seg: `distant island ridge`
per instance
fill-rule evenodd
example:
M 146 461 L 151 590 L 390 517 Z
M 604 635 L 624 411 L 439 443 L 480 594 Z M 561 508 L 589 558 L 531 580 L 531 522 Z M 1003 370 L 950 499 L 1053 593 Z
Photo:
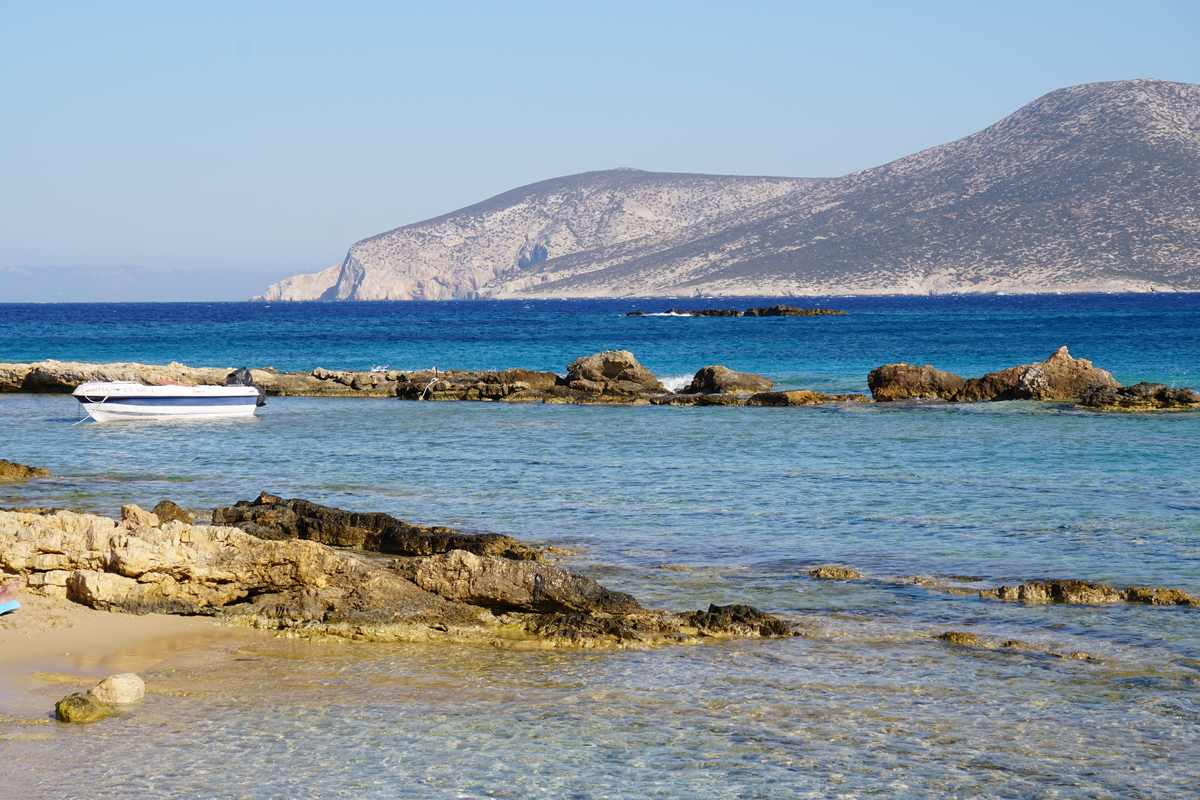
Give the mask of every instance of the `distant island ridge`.
M 650 172 L 628 169 L 588 172 L 534 183 L 430 220 L 409 224 L 352 244 L 343 262 L 316 273 L 296 275 L 272 284 L 256 301 L 407 300 L 662 297 L 770 297 L 848 295 L 1200 291 L 1200 86 L 1147 79 L 1087 84 L 1053 91 L 976 134 L 875 167 L 835 178 L 752 177 Z

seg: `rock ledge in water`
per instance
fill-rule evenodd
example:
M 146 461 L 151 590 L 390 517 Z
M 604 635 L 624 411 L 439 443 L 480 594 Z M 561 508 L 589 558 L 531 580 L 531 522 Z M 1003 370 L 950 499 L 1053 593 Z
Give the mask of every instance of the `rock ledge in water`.
M 1003 586 L 979 592 L 980 598 L 1031 603 L 1091 604 L 1108 604 L 1122 602 L 1162 605 L 1200 606 L 1200 599 L 1179 590 L 1158 588 L 1132 587 L 1120 590 L 1108 585 L 1073 579 L 1034 582 L 1013 586 Z
M 1094 387 L 1083 394 L 1079 403 L 1081 407 L 1112 411 L 1200 410 L 1200 397 L 1191 388 L 1170 388 L 1163 384 L 1142 382 L 1131 386 L 1115 388 L 1103 387 Z
M 29 592 L 64 598 L 106 611 L 208 615 L 230 623 L 277 631 L 286 636 L 371 641 L 428 641 L 482 643 L 512 647 L 625 647 L 700 641 L 711 638 L 791 635 L 788 623 L 748 607 L 730 611 L 672 613 L 643 609 L 633 597 L 606 588 L 589 579 L 521 554 L 536 551 L 518 542 L 517 558 L 458 550 L 389 560 L 300 538 L 263 539 L 234 527 L 188 525 L 178 521 L 127 528 L 105 517 L 62 511 L 44 515 L 0 510 L 0 572 L 22 576 Z M 388 515 L 362 515 L 310 504 L 353 519 L 377 520 Z M 259 507 L 291 508 L 266 495 Z M 434 528 L 433 543 L 446 541 Z

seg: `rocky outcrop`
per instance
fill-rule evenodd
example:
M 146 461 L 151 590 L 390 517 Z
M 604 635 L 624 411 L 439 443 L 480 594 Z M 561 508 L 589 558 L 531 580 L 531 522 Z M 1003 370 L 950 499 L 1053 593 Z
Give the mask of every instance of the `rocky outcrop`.
M 336 264 L 326 269 L 315 273 L 296 275 L 270 285 L 262 295 L 251 298 L 255 301 L 298 301 L 320 299 L 333 289 L 337 283 L 342 271 L 342 264 Z
M 1071 357 L 1065 345 L 1044 361 L 1010 368 L 966 381 L 962 389 L 951 398 L 957 402 L 1020 400 L 1053 401 L 1076 400 L 1093 388 L 1115 389 L 1120 386 L 1109 372 L 1093 367 L 1091 361 Z
M 776 637 L 789 635 L 788 626 L 781 620 L 750 606 L 742 605 L 719 606 L 711 604 L 706 611 L 698 611 L 687 615 L 688 622 L 700 630 L 719 635 L 744 636 L 746 631 L 754 631 L 761 637 Z
M 1149 411 L 1172 410 L 1193 410 L 1200 409 L 1200 396 L 1189 388 L 1170 388 L 1163 384 L 1142 382 L 1131 386 L 1113 388 L 1098 386 L 1084 392 L 1080 399 L 1079 405 L 1083 407 L 1109 411 Z
M 869 372 L 867 382 L 873 398 L 876 402 L 885 402 L 915 399 L 935 399 L 950 400 L 962 390 L 966 380 L 957 375 L 937 369 L 930 365 L 918 366 L 899 362 L 878 367 Z
M 310 371 L 283 373 L 268 367 L 250 370 L 254 383 L 272 396 L 339 397 L 396 397 L 407 399 L 499 400 L 527 390 L 555 386 L 558 376 L 553 373 L 518 369 L 496 371 L 430 370 L 410 372 L 393 370 L 378 372 L 341 371 L 318 368 Z M 176 363 L 164 366 L 122 363 L 100 365 L 50 360 L 28 364 L 0 364 L 0 392 L 27 392 L 68 393 L 87 381 L 132 381 L 152 385 L 179 383 L 195 385 L 224 385 L 231 368 L 195 368 Z
M 462 533 L 442 526 L 423 526 L 405 522 L 383 513 L 359 513 L 322 505 L 301 499 L 284 500 L 277 496 L 263 493 L 253 501 L 238 501 L 233 507 L 216 507 L 212 513 L 213 524 L 235 526 L 261 539 L 276 540 L 304 539 L 335 546 L 403 556 L 426 556 L 458 550 L 481 556 L 493 556 L 516 560 L 542 560 L 538 551 L 510 537 L 495 533 L 479 534 Z
M 176 362 L 166 365 L 147 365 L 131 362 L 100 364 L 47 360 L 26 364 L 0 364 L 0 392 L 69 393 L 82 384 L 91 381 L 129 381 L 155 385 L 174 383 L 197 385 L 224 385 L 232 367 L 210 368 L 194 368 Z M 269 370 L 251 370 L 257 385 L 279 373 Z
M 937 398 L 957 402 L 1021 400 L 1050 401 L 1076 400 L 1093 389 L 1111 390 L 1120 386 L 1109 372 L 1093 366 L 1091 361 L 1071 357 L 1065 345 L 1044 361 L 1009 368 L 977 378 L 965 379 L 927 365 L 919 367 L 901 362 L 877 367 L 868 374 L 868 385 L 876 401 Z
M 705 366 L 697 371 L 689 385 L 681 392 L 685 394 L 752 394 L 768 392 L 772 389 L 773 383 L 763 375 L 735 371 L 721 365 Z
M 619 615 L 642 611 L 640 604 L 630 595 L 606 589 L 592 580 L 543 563 L 527 564 L 495 556 L 482 556 L 457 549 L 427 558 L 399 561 L 394 564 L 395 572 L 420 587 L 446 598 L 482 607 L 545 613 L 578 613 L 599 612 Z
M 24 481 L 30 478 L 45 477 L 53 477 L 51 472 L 43 468 L 24 465 L 0 459 L 0 481 Z
M 1119 590 L 1107 585 L 1072 579 L 1034 582 L 1013 586 L 1003 586 L 979 592 L 980 598 L 1032 603 L 1090 604 L 1094 605 L 1126 602 L 1156 605 L 1173 605 L 1200 606 L 1200 598 L 1174 589 L 1131 587 Z
M 142 613 L 203 614 L 230 623 L 280 631 L 289 636 L 387 641 L 475 642 L 518 647 L 623 647 L 697 641 L 714 637 L 791 635 L 790 625 L 756 610 L 674 613 L 644 609 L 632 598 L 547 563 L 453 550 L 430 556 L 409 556 L 390 560 L 305 539 L 261 539 L 235 527 L 187 525 L 177 521 L 129 529 L 108 518 L 62 511 L 46 514 L 0 511 L 0 571 L 21 576 L 28 592 L 70 599 L 103 610 Z
M 631 352 L 623 350 L 607 351 L 576 359 L 568 365 L 566 378 L 563 382 L 567 387 L 578 391 L 598 393 L 635 394 L 664 393 L 666 389 L 651 371 L 642 366 Z

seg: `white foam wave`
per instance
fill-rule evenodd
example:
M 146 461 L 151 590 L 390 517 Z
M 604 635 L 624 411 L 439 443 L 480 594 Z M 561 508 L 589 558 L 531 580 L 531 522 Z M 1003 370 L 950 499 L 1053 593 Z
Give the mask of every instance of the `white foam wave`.
M 682 376 L 667 376 L 659 378 L 660 382 L 669 390 L 673 392 L 677 392 L 687 387 L 693 379 L 693 375 L 686 375 Z

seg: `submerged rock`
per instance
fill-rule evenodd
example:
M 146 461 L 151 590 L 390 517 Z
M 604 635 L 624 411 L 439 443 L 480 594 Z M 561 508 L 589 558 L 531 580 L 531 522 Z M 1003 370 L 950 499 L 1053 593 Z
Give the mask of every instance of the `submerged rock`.
M 862 574 L 853 569 L 833 566 L 823 566 L 810 570 L 807 574 L 811 577 L 821 579 L 844 580 L 857 580 L 863 578 Z
M 951 631 L 947 631 L 936 636 L 935 639 L 962 646 L 981 646 L 982 642 L 976 634 L 967 632 Z
M 791 632 L 790 627 L 783 621 L 750 606 L 742 605 L 721 606 L 710 604 L 708 611 L 697 611 L 685 616 L 686 621 L 700 630 L 725 635 L 774 637 L 789 636 Z
M 746 406 L 804 406 L 821 405 L 835 403 L 865 403 L 871 401 L 862 394 L 845 394 L 833 395 L 805 390 L 791 390 L 778 392 L 764 392 L 753 395 L 747 399 Z

